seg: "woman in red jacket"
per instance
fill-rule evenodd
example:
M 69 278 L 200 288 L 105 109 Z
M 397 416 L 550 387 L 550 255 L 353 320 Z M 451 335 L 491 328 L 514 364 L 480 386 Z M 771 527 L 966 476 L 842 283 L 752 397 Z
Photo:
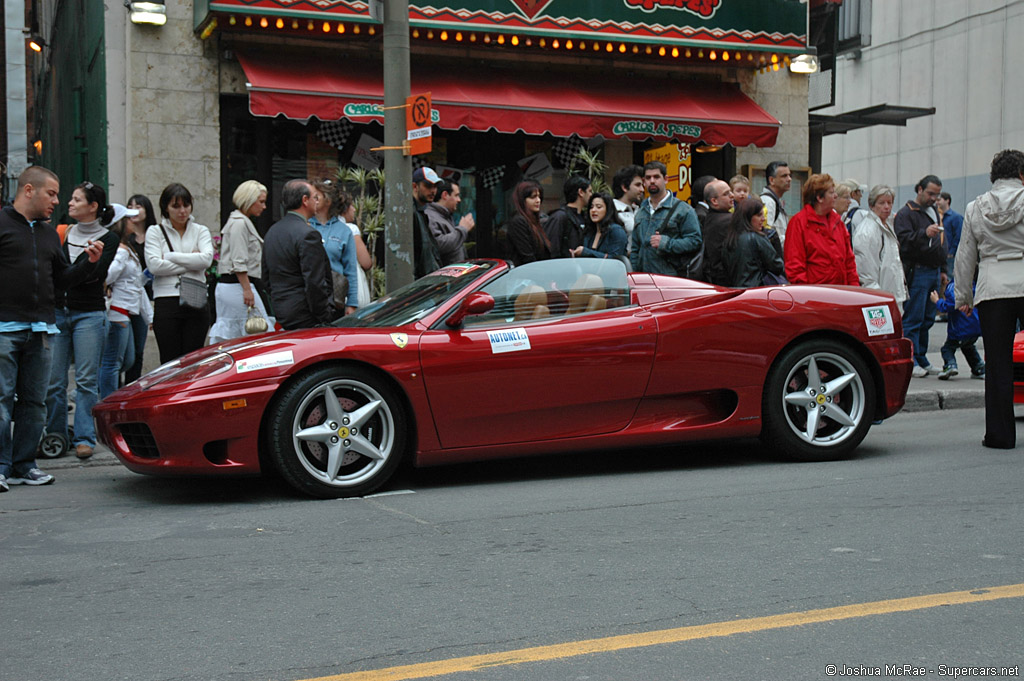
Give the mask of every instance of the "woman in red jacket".
M 790 219 L 785 233 L 784 254 L 786 277 L 791 284 L 834 284 L 860 286 L 849 234 L 840 217 L 834 210 L 837 196 L 832 178 L 826 174 L 816 174 L 811 176 L 803 188 L 804 208 Z

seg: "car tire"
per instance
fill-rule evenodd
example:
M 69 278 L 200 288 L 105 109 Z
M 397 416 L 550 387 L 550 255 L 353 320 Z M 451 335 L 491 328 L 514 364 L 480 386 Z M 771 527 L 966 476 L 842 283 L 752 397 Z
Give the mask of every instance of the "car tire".
M 763 417 L 762 440 L 780 456 L 799 461 L 830 461 L 849 457 L 866 435 L 874 419 L 876 397 L 873 377 L 865 361 L 847 345 L 831 340 L 816 340 L 799 343 L 782 354 L 769 372 L 763 397 L 762 410 Z
M 408 424 L 404 403 L 390 385 L 366 368 L 351 367 L 326 367 L 309 372 L 285 389 L 272 405 L 267 424 L 267 440 L 270 459 L 285 481 L 298 491 L 318 498 L 337 498 L 361 496 L 373 491 L 385 483 L 394 472 L 405 452 Z

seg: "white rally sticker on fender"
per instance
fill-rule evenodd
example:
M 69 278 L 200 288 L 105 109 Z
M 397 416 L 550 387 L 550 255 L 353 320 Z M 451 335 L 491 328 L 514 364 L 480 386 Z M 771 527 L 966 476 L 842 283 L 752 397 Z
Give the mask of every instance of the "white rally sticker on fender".
M 254 357 L 236 362 L 236 373 L 243 373 L 281 366 L 294 364 L 294 360 L 292 351 L 283 351 Z
M 888 306 L 875 306 L 862 308 L 867 330 L 869 336 L 874 336 L 891 334 L 895 333 L 894 323 Z
M 516 328 L 488 332 L 488 338 L 491 346 L 492 354 L 496 354 L 519 351 L 531 350 L 529 336 L 524 328 Z

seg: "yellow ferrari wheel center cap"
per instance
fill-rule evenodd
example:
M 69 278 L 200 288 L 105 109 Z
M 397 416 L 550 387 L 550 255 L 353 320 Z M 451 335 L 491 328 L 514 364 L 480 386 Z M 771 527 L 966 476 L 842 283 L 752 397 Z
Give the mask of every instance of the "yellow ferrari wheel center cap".
M 349 428 L 345 427 L 342 427 L 337 431 L 340 438 L 348 438 L 350 433 Z
M 823 394 L 818 394 L 816 397 L 816 402 L 820 405 L 822 405 L 826 403 L 826 396 Z

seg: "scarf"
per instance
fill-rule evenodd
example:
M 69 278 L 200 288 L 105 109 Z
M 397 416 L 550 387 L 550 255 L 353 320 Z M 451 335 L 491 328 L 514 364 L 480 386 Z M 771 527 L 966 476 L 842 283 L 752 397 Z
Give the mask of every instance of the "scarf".
M 106 234 L 108 231 L 106 227 L 100 225 L 99 219 L 89 222 L 81 222 L 73 225 L 68 228 L 65 239 L 68 247 L 69 259 L 73 263 L 85 249 L 88 245 L 88 241 L 96 241 Z

